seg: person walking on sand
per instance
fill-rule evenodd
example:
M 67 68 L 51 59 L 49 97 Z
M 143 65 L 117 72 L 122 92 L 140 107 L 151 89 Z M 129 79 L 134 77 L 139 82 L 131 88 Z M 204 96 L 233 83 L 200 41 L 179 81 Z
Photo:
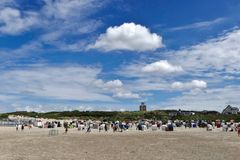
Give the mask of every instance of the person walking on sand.
M 86 133 L 90 133 L 91 131 L 91 127 L 89 123 Z
M 68 122 L 64 122 L 65 134 L 68 132 Z

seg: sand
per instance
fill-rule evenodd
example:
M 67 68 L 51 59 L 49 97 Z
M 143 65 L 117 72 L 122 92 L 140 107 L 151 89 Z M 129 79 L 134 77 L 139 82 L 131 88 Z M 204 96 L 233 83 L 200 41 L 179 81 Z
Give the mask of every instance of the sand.
M 121 133 L 112 133 L 111 131 L 107 133 L 94 131 L 89 134 L 82 131 L 77 131 L 77 129 L 70 129 L 67 134 L 63 134 L 63 129 L 59 130 L 60 135 L 54 136 L 48 136 L 49 129 L 42 129 L 34 128 L 30 130 L 26 128 L 23 132 L 19 131 L 18 132 L 12 127 L 0 127 L 0 160 L 113 160 L 111 159 L 120 160 L 184 160 L 235 160 L 240 159 L 240 137 L 237 137 L 236 132 L 232 133 L 219 130 L 208 132 L 204 129 L 178 129 L 173 132 L 155 131 L 136 131 L 134 130 Z

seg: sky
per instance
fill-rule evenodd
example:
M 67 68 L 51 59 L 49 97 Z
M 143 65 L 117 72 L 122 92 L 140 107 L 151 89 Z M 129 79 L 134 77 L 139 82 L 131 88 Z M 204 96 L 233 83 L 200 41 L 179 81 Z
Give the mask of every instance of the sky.
M 238 0 L 146 0 L 20 0 L 0 0 L 0 113 L 16 111 L 35 111 L 40 112 L 74 110 L 89 111 L 95 110 L 106 111 L 115 111 L 138 110 L 140 103 L 145 102 L 148 110 L 169 109 L 202 110 L 215 110 L 220 111 L 229 104 L 239 108 L 240 100 L 240 20 L 239 14 L 240 4 Z

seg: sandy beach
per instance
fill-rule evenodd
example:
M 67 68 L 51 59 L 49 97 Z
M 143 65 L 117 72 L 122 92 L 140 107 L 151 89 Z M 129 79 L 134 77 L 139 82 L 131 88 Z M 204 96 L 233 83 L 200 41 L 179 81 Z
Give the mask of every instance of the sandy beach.
M 77 129 L 70 129 L 68 133 L 64 134 L 64 129 L 59 129 L 59 135 L 53 136 L 48 135 L 50 129 L 42 129 L 34 128 L 30 130 L 26 129 L 23 131 L 15 131 L 15 127 L 0 127 L 0 159 L 3 160 L 74 160 L 83 160 L 127 160 L 131 159 L 142 160 L 150 159 L 153 160 L 157 159 L 166 160 L 198 160 L 235 160 L 239 158 L 240 142 L 240 137 L 237 137 L 236 133 L 224 132 L 220 130 L 215 130 L 211 132 L 208 132 L 204 129 L 178 129 L 173 132 L 155 131 L 138 131 L 132 130 L 121 133 L 112 133 L 112 131 L 99 133 L 100 132 L 94 131 L 91 133 L 86 133 L 82 131 L 77 131 Z

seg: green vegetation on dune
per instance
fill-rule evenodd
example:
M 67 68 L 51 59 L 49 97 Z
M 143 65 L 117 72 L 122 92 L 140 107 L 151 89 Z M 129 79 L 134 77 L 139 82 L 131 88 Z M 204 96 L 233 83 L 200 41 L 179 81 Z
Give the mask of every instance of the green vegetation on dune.
M 16 112 L 0 114 L 0 119 L 5 119 L 10 115 L 17 115 L 31 117 L 39 118 L 60 119 L 67 119 L 71 118 L 75 119 L 83 119 L 102 120 L 111 121 L 118 120 L 122 121 L 123 120 L 128 121 L 144 119 L 161 120 L 165 121 L 169 119 L 176 120 L 174 119 L 185 120 L 217 120 L 217 119 L 229 121 L 230 120 L 240 121 L 240 115 L 224 115 L 217 112 L 197 112 L 196 111 L 194 115 L 177 115 L 173 116 L 169 113 L 175 112 L 177 111 L 172 110 L 164 110 L 148 111 L 144 112 L 138 111 L 131 111 L 119 112 L 115 111 L 111 112 L 101 111 L 83 111 L 73 110 L 75 111 L 53 112 L 42 113 L 32 112 L 20 111 Z
M 227 121 L 234 120 L 237 122 L 240 122 L 240 117 L 239 113 L 238 115 L 231 115 L 215 114 L 207 114 L 197 113 L 196 115 L 182 116 L 184 115 L 180 116 L 176 116 L 172 119 L 188 120 L 205 120 L 210 121 L 219 120 L 223 120 Z
M 3 119 L 4 119 L 8 118 L 8 114 L 4 113 L 5 114 L 0 114 L 0 120 Z

